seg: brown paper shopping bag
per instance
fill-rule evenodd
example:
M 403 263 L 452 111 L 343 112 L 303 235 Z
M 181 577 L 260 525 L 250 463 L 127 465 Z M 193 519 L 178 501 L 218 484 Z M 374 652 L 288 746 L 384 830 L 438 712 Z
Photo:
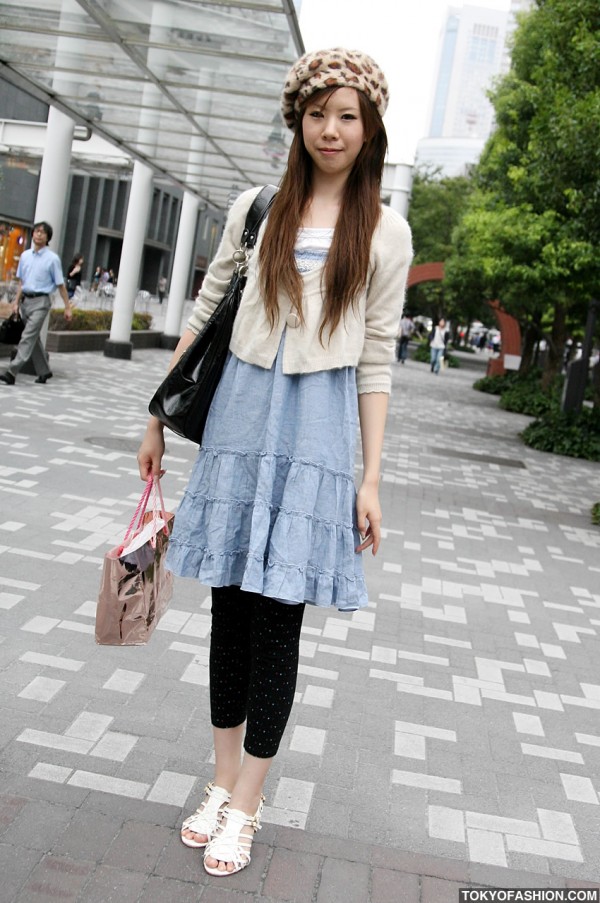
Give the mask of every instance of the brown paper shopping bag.
M 159 479 L 150 476 L 122 544 L 105 553 L 101 584 L 97 603 L 95 633 L 96 643 L 106 645 L 139 645 L 147 643 L 155 627 L 168 607 L 172 594 L 174 575 L 164 567 L 169 537 L 173 526 L 174 514 L 165 511 Z M 152 509 L 147 510 L 151 498 Z

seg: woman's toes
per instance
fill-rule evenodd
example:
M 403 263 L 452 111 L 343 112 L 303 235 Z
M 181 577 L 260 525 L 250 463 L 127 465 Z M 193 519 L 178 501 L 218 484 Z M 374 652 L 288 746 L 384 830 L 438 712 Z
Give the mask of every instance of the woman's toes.
M 198 834 L 188 829 L 183 831 L 183 836 L 187 839 L 197 843 L 207 843 L 209 838 L 205 835 Z

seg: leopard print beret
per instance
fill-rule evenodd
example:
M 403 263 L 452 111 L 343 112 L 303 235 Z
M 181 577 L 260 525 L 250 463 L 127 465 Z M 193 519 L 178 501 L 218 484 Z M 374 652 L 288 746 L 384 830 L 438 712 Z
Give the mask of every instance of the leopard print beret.
M 295 128 L 296 116 L 302 103 L 318 90 L 334 87 L 351 87 L 363 92 L 375 105 L 380 115 L 383 116 L 388 105 L 389 91 L 386 79 L 382 71 L 373 59 L 361 51 L 335 48 L 305 54 L 294 64 L 287 75 L 281 99 L 281 110 L 286 125 L 291 129 Z

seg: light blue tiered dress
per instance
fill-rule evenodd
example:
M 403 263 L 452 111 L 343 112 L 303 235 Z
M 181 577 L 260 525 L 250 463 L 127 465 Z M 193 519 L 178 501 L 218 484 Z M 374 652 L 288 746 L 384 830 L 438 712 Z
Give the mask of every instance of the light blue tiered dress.
M 306 374 L 286 375 L 282 373 L 282 357 L 286 334 L 284 330 L 276 360 L 270 370 L 244 362 L 230 353 L 209 413 L 201 447 L 176 517 L 166 563 L 176 575 L 196 578 L 207 586 L 236 586 L 288 603 L 306 603 L 350 611 L 366 606 L 367 598 L 361 555 L 354 551 L 360 542 L 355 516 L 354 458 L 358 425 L 358 409 L 355 368 L 348 367 Z M 332 230 L 302 230 L 295 253 L 300 272 L 307 272 L 323 264 L 331 239 Z

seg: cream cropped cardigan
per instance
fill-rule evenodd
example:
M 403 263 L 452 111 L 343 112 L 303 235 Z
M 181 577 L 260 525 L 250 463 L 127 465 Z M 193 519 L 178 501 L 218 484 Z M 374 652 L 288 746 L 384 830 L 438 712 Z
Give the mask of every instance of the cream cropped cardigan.
M 243 361 L 269 370 L 275 359 L 283 331 L 287 327 L 283 355 L 283 373 L 300 374 L 349 366 L 357 367 L 357 392 L 391 392 L 391 368 L 395 339 L 401 314 L 412 251 L 410 230 L 404 218 L 390 208 L 383 205 L 381 219 L 373 235 L 367 283 L 354 305 L 347 310 L 345 317 L 330 337 L 326 331 L 321 345 L 318 334 L 323 317 L 322 266 L 302 276 L 304 325 L 300 325 L 289 298 L 282 290 L 279 295 L 279 319 L 272 330 L 268 321 L 259 287 L 258 255 L 263 229 L 259 235 L 256 248 L 249 263 L 247 282 L 235 323 L 229 349 Z M 232 254 L 239 246 L 247 212 L 260 189 L 251 189 L 241 194 L 230 210 L 220 246 L 208 270 L 187 327 L 195 333 L 199 332 L 223 296 L 233 272 Z

